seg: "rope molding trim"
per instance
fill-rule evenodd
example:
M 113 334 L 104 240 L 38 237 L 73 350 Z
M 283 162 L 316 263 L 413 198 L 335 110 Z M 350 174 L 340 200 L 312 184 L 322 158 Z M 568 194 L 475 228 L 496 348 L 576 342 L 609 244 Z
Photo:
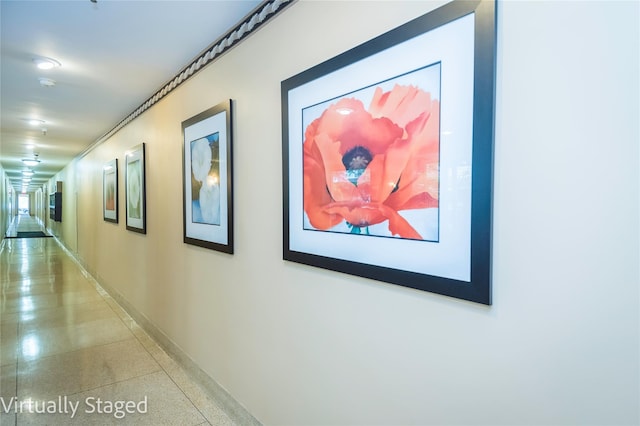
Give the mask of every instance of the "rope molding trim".
M 258 6 L 254 12 L 249 14 L 243 21 L 212 44 L 202 53 L 134 111 L 127 116 L 114 127 L 81 152 L 78 158 L 82 158 L 100 144 L 109 138 L 171 92 L 197 72 L 237 44 L 291 3 L 296 0 L 268 0 L 262 5 Z

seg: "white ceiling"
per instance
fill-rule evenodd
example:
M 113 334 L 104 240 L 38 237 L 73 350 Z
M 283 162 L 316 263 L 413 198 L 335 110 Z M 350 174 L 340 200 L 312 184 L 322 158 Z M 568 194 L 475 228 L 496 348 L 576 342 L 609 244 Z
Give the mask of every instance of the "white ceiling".
M 54 0 L 38 1 L 0 0 L 0 163 L 16 191 L 22 191 L 22 158 L 33 158 L 36 152 L 41 163 L 32 169 L 35 173 L 27 191 L 34 191 L 153 95 L 211 44 L 239 23 L 264 2 L 257 0 L 147 0 L 135 1 L 113 0 Z M 61 62 L 61 67 L 46 71 L 37 69 L 33 61 L 37 57 L 49 57 Z M 56 81 L 54 87 L 42 87 L 39 81 L 42 76 Z M 26 119 L 37 119 L 45 121 L 43 125 L 31 126 Z

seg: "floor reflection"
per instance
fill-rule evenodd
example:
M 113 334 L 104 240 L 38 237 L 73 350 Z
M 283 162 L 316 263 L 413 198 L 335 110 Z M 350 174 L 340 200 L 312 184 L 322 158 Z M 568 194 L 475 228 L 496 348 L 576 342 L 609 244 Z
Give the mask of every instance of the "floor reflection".
M 204 392 L 136 323 L 68 254 L 54 238 L 4 238 L 0 246 L 0 396 L 4 402 L 15 401 L 17 405 L 30 399 L 41 401 L 56 401 L 60 398 L 67 398 L 71 401 L 84 401 L 88 398 L 100 398 L 105 401 L 135 401 L 148 400 L 148 413 L 132 413 L 119 420 L 112 415 L 78 412 L 73 420 L 65 413 L 12 412 L 0 409 L 0 424 L 13 426 L 27 424 L 58 425 L 70 424 L 149 424 L 234 425 L 211 394 Z M 38 225 L 26 217 L 19 217 L 19 231 Z

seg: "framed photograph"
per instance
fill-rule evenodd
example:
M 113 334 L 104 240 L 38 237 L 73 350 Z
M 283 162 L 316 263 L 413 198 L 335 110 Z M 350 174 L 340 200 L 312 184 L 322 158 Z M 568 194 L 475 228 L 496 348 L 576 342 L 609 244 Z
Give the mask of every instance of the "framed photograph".
M 227 100 L 187 120 L 182 123 L 183 139 L 183 226 L 185 243 L 232 254 L 234 249 L 233 242 L 232 128 L 232 100 Z
M 134 147 L 125 153 L 125 189 L 126 211 L 126 229 L 139 233 L 146 234 L 146 189 L 145 166 L 145 144 L 143 143 Z
M 496 7 L 494 1 L 454 1 L 282 82 L 283 170 L 283 256 L 286 260 L 485 304 L 491 304 L 491 214 L 494 124 L 495 24 Z
M 117 158 L 106 163 L 103 167 L 103 220 L 109 222 L 118 223 L 118 169 Z

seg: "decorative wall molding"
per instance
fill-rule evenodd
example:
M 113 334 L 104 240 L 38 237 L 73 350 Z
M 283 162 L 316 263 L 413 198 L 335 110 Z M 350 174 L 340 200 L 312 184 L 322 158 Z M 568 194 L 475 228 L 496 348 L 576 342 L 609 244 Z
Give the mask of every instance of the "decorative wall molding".
M 227 51 L 236 45 L 290 4 L 297 0 L 266 0 L 260 5 L 235 27 L 213 43 L 152 96 L 110 130 L 99 138 L 82 152 L 78 158 L 82 158 L 100 144 L 108 139 L 151 107 L 207 65 L 215 60 Z

